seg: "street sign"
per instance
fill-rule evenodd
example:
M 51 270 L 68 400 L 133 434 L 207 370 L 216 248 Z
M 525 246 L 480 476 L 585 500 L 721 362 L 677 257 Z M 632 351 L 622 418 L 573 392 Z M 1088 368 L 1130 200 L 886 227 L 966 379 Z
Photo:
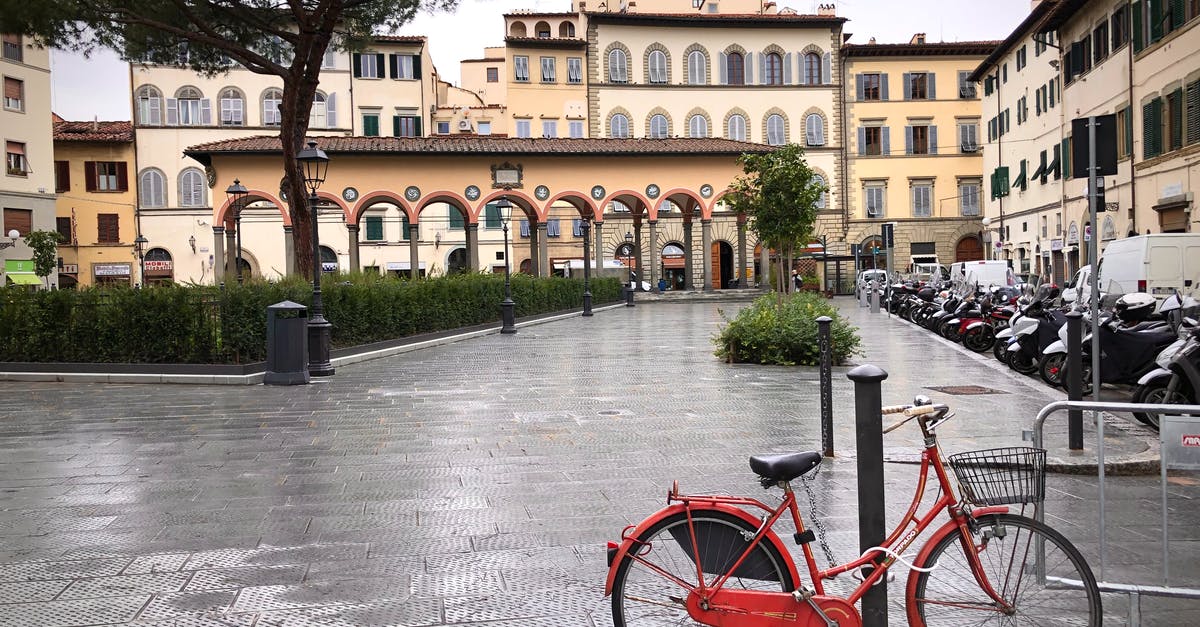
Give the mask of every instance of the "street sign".
M 882 248 L 887 249 L 894 248 L 894 223 L 885 223 L 881 225 L 882 230 L 881 232 Z
M 1096 116 L 1096 163 L 1098 176 L 1117 175 L 1117 147 L 1116 118 L 1115 114 Z M 1072 120 L 1071 157 L 1072 172 L 1066 174 L 1071 178 L 1087 178 L 1089 159 L 1089 130 L 1087 124 L 1089 118 L 1078 118 Z
M 1164 468 L 1186 470 L 1200 470 L 1200 416 L 1174 416 L 1160 415 L 1161 454 Z

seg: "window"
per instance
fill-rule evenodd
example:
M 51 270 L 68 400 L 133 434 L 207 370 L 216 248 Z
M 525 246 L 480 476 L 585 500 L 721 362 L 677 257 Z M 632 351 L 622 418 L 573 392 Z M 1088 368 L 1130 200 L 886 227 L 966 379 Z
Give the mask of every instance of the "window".
M 201 207 L 205 205 L 205 191 L 206 187 L 203 174 L 199 169 L 193 168 L 185 169 L 180 175 L 179 180 L 179 198 L 181 207 Z
M 822 190 L 819 195 L 816 202 L 816 209 L 825 209 L 827 204 L 827 197 L 828 191 L 826 190 Z M 825 180 L 820 174 L 814 174 L 812 178 L 812 183 L 817 186 L 824 188 L 825 186 Z
M 1186 122 L 1187 124 L 1185 140 L 1188 145 L 1195 143 L 1200 142 L 1200 80 L 1196 80 L 1186 86 Z M 1131 125 L 1129 135 L 1132 135 Z
M 494 202 L 486 204 L 484 213 L 485 217 L 484 226 L 488 229 L 500 229 L 502 226 L 500 213 L 499 209 Z
M 142 172 L 139 178 L 139 193 L 140 205 L 145 208 L 160 208 L 166 206 L 165 197 L 165 178 L 161 171 L 154 169 L 149 169 Z
M 516 136 L 519 138 L 531 138 L 531 121 L 527 119 L 516 120 Z
M 972 99 L 976 98 L 977 94 L 975 83 L 971 82 L 969 79 L 971 72 L 967 71 L 958 71 L 959 97 L 963 99 Z
M 6 171 L 8 175 L 27 176 L 28 170 L 25 147 L 25 143 L 8 141 L 6 143 Z
M 454 206 L 450 206 L 448 209 L 448 221 L 450 230 L 461 230 L 465 229 L 465 218 L 462 212 Z
M 1181 87 L 1167 95 L 1164 113 L 1166 151 L 1180 149 L 1183 145 L 1183 91 Z
M 279 126 L 281 123 L 281 116 L 282 94 L 281 90 L 275 89 L 269 89 L 263 94 L 262 101 L 262 124 L 265 126 Z
M 668 79 L 666 54 L 660 50 L 654 50 L 649 54 L 648 61 L 648 66 L 649 82 L 653 84 L 662 84 L 666 83 Z
M 622 139 L 629 138 L 629 121 L 626 115 L 620 114 L 615 114 L 610 118 L 609 125 L 609 137 Z
M 550 219 L 546 221 L 547 227 L 547 237 L 561 237 L 561 227 L 559 219 Z
M 1041 236 L 1044 238 L 1048 237 L 1048 216 L 1041 216 Z
M 649 121 L 649 137 L 655 139 L 660 139 L 668 137 L 669 131 L 669 127 L 667 119 L 663 114 L 654 114 Z
M 393 135 L 397 137 L 418 137 L 422 135 L 421 124 L 421 116 L 412 114 L 399 114 L 393 116 Z
M 63 242 L 73 246 L 76 243 L 73 234 L 73 230 L 72 219 L 69 217 L 56 217 L 56 230 Z
M 3 108 L 11 110 L 20 111 L 24 111 L 24 82 L 14 78 L 4 77 L 3 82 Z
M 402 211 L 401 214 L 401 239 L 405 241 L 409 241 L 413 234 L 412 230 L 413 228 L 410 223 L 408 214 Z
M 120 243 L 119 228 L 119 214 L 108 214 L 102 213 L 97 215 L 97 224 L 98 228 L 97 237 L 97 243 Z
M 906 99 L 917 100 L 934 99 L 933 88 L 932 89 L 933 78 L 931 74 L 925 73 L 911 73 L 906 76 Z
M 860 91 L 858 100 L 862 101 L 881 101 L 883 92 L 881 88 L 883 82 L 882 75 L 877 73 L 871 73 L 869 74 L 862 74 L 858 76 L 859 87 Z
M 915 217 L 932 217 L 932 200 L 933 186 L 929 183 L 921 183 L 912 185 L 912 215 Z
M 529 82 L 529 60 L 528 56 L 514 56 L 514 80 L 518 82 Z
M 882 127 L 875 126 L 871 127 L 861 127 L 859 130 L 859 155 L 876 156 L 886 154 L 890 151 L 884 148 L 884 139 L 887 134 L 887 127 Z
M 245 124 L 244 107 L 244 98 L 241 92 L 234 88 L 227 88 L 220 93 L 220 124 L 230 126 L 241 126 Z
M 701 115 L 697 114 L 690 117 L 688 124 L 689 132 L 689 137 L 694 138 L 704 138 L 708 136 L 708 124 L 706 118 Z
M 1017 71 L 1021 71 L 1027 63 L 1027 50 L 1025 45 L 1022 45 L 1016 52 L 1016 58 L 1015 62 Z
M 727 76 L 729 85 L 745 85 L 745 60 L 743 54 L 736 52 L 728 53 L 727 61 Z
M 211 109 L 209 100 L 203 98 L 198 89 L 191 87 L 185 87 L 176 92 L 176 98 L 167 100 L 167 125 L 194 126 L 211 125 Z
M 334 42 L 330 42 L 324 54 L 321 67 L 323 69 L 334 69 L 337 65 L 337 55 L 338 51 L 335 47 Z
M 959 183 L 958 190 L 959 190 L 960 210 L 961 215 L 965 217 L 979 216 L 981 211 L 980 196 L 980 183 L 975 181 L 964 181 Z
M 378 79 L 383 78 L 383 71 L 384 55 L 381 53 L 354 53 L 355 68 L 354 77 L 357 78 Z
M 783 63 L 781 55 L 777 53 L 770 53 L 763 57 L 763 83 L 769 85 L 783 85 Z
M 806 129 L 806 141 L 809 146 L 820 146 L 825 144 L 824 133 L 824 122 L 823 117 L 819 114 L 814 113 L 807 116 L 805 125 Z
M 3 58 L 18 62 L 23 62 L 23 50 L 21 38 L 20 34 L 4 34 L 0 36 L 2 40 Z
M 577 139 L 584 137 L 584 126 L 582 121 L 569 121 L 569 134 L 570 138 Z
M 420 61 L 418 55 L 406 54 L 392 54 L 389 58 L 391 64 L 390 69 L 392 79 L 403 80 L 414 80 L 420 78 Z
M 556 60 L 554 57 L 540 57 L 541 73 L 541 82 L 546 83 L 554 83 L 556 80 L 555 64 Z
M 476 134 L 481 135 L 491 135 L 491 121 L 478 121 L 476 129 Z
M 866 213 L 868 218 L 879 218 L 885 216 L 885 205 L 886 185 L 871 184 L 864 187 L 864 193 Z
M 497 67 L 487 67 L 486 70 L 486 79 L 488 83 L 495 83 L 499 82 L 499 72 Z
M 1143 105 L 1143 159 L 1149 159 L 1162 153 L 1162 98 L 1155 98 Z
M 378 112 L 362 113 L 362 120 L 363 136 L 379 136 L 380 132 L 380 115 Z
M 707 77 L 706 58 L 703 52 L 696 50 L 688 54 L 688 83 L 692 85 L 702 85 L 707 83 Z
M 572 219 L 572 235 L 575 237 L 583 237 L 583 219 Z
M 384 240 L 384 235 L 383 216 L 367 216 L 364 218 L 365 226 L 365 239 L 368 241 L 380 241 Z
M 978 138 L 978 125 L 973 122 L 969 123 L 959 123 L 958 128 L 959 134 L 960 148 L 963 153 L 973 153 L 979 151 Z
M 1016 105 L 1017 111 L 1017 124 L 1020 125 L 1024 122 L 1027 117 L 1027 113 L 1028 109 L 1026 96 L 1019 97 Z
M 542 133 L 542 137 L 547 138 L 557 138 L 557 121 L 553 120 L 543 120 L 542 125 L 543 126 Z
M 573 84 L 582 84 L 582 58 L 576 57 L 570 57 L 567 59 L 568 77 L 568 83 Z
M 1130 109 L 1127 107 L 1116 112 L 1116 125 L 1117 141 L 1118 159 L 1125 159 L 1130 153 L 1132 134 L 1127 127 L 1131 125 L 1132 120 L 1130 114 Z
M 23 237 L 28 235 L 32 229 L 32 210 L 9 208 L 4 208 L 3 213 L 3 235 L 7 236 L 10 231 L 15 230 Z
M 628 77 L 627 56 L 624 50 L 618 49 L 614 49 L 609 54 L 608 60 L 609 64 L 609 80 L 613 83 L 624 83 L 628 82 Z
M 925 125 L 915 125 L 906 127 L 906 154 L 916 155 L 927 154 L 936 154 L 936 127 Z
M 1093 62 L 1098 65 L 1102 60 L 1108 56 L 1109 37 L 1108 36 L 1108 26 L 1107 22 L 1103 22 L 1094 29 L 1092 38 L 1093 44 Z
M 136 99 L 136 105 L 139 125 L 162 125 L 162 97 L 161 92 L 152 86 L 144 85 L 137 90 Z
M 1114 51 L 1127 43 L 1130 38 L 1130 10 L 1129 5 L 1122 3 L 1115 9 L 1111 19 L 1111 49 Z
M 271 36 L 259 52 L 270 61 L 278 65 L 284 65 L 288 60 L 288 56 L 292 55 L 291 47 L 289 43 L 284 41 L 278 36 Z
M 59 160 L 54 162 L 55 168 L 55 189 L 56 193 L 65 193 L 70 191 L 70 162 Z
M 770 145 L 783 145 L 786 141 L 785 123 L 783 116 L 776 114 L 771 114 L 766 121 L 766 129 L 767 143 Z
M 126 163 L 122 162 L 101 162 L 89 161 L 84 163 L 85 169 L 85 183 L 87 192 L 122 192 L 127 191 Z
M 310 120 L 309 125 L 313 128 L 325 128 L 328 124 L 328 111 L 326 97 L 318 91 L 314 96 L 314 100 L 310 112 Z
M 746 141 L 746 119 L 740 114 L 731 115 L 728 121 L 728 139 L 739 141 Z
M 822 83 L 821 76 L 821 58 L 818 54 L 809 52 L 803 56 L 803 84 L 810 85 L 817 85 Z
M 445 135 L 450 133 L 450 121 L 437 121 L 437 134 Z

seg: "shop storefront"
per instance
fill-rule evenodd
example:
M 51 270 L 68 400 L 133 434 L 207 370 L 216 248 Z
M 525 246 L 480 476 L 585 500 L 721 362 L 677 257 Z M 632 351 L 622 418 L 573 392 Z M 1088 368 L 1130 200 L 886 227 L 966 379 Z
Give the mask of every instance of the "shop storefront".
M 162 248 L 153 248 L 146 253 L 144 260 L 144 282 L 148 285 L 167 283 L 173 281 L 173 260 L 169 252 Z
M 42 279 L 35 274 L 34 269 L 34 264 L 32 260 L 11 260 L 5 260 L 4 272 L 5 276 L 4 281 L 4 285 L 15 285 L 38 286 L 44 285 Z
M 95 285 L 113 285 L 118 284 L 131 285 L 131 263 L 93 263 L 92 268 Z

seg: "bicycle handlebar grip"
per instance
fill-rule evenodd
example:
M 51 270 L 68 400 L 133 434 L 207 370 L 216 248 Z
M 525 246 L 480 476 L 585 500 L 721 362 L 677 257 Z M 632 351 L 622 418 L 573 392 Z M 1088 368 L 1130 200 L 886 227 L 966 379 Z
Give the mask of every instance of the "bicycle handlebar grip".
M 905 405 L 899 405 L 895 406 L 886 406 L 882 407 L 881 411 L 882 415 L 894 414 L 899 413 L 904 413 L 910 407 Z
M 904 414 L 909 417 L 919 416 L 927 414 L 935 413 L 941 410 L 943 406 L 935 405 L 923 405 L 919 406 L 915 406 L 909 407 L 904 410 Z

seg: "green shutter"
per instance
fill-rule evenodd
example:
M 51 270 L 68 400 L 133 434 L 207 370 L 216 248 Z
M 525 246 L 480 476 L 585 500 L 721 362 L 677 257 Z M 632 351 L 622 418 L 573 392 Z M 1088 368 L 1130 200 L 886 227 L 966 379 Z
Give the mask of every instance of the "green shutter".
M 1150 30 L 1150 39 L 1149 44 L 1160 41 L 1164 34 L 1164 18 L 1165 14 L 1163 5 L 1166 0 L 1145 0 L 1149 8 Z
M 449 228 L 452 230 L 461 230 L 465 228 L 465 220 L 463 214 L 455 207 L 452 206 L 448 209 L 449 213 Z
M 1170 0 L 1170 4 L 1169 8 L 1171 17 L 1169 27 L 1170 31 L 1177 30 L 1182 27 L 1186 20 L 1185 5 L 1185 0 Z
M 1153 101 L 1143 105 L 1143 159 L 1150 159 L 1156 155 L 1153 149 L 1154 105 Z
M 1072 139 L 1068 137 L 1062 140 L 1061 148 L 1062 160 L 1062 176 L 1064 179 L 1068 179 L 1072 178 L 1072 164 L 1071 160 L 1072 154 Z
M 365 218 L 366 228 L 366 240 L 371 241 L 381 241 L 384 239 L 383 230 L 383 216 L 369 216 Z
M 992 194 L 993 198 L 1005 197 L 1009 195 L 1009 172 L 1007 166 L 1001 166 L 996 169 L 993 175 L 992 183 L 993 187 Z
M 485 208 L 485 228 L 501 228 L 501 222 L 499 210 L 495 203 L 488 203 Z
M 1145 46 L 1143 34 L 1143 10 L 1142 3 L 1140 0 L 1132 3 L 1132 16 L 1134 51 L 1137 52 L 1141 51 Z
M 363 130 L 364 136 L 379 136 L 379 115 L 364 115 L 363 120 Z
M 1133 137 L 1133 119 L 1132 106 L 1130 105 L 1125 108 L 1125 154 L 1132 156 L 1133 154 L 1133 146 L 1134 142 Z
M 393 136 L 397 137 L 401 137 L 401 116 L 395 115 L 397 116 L 393 116 Z
M 419 137 L 423 136 L 422 129 L 422 118 L 418 116 L 413 117 L 414 127 L 414 136 Z
M 1171 95 L 1169 101 L 1170 130 L 1169 145 L 1166 150 L 1174 150 L 1182 147 L 1183 135 L 1182 131 L 1183 123 L 1183 102 L 1184 98 L 1182 88 L 1177 88 Z
M 406 241 L 410 239 L 410 223 L 407 214 L 402 212 L 402 227 L 401 232 L 402 240 Z

